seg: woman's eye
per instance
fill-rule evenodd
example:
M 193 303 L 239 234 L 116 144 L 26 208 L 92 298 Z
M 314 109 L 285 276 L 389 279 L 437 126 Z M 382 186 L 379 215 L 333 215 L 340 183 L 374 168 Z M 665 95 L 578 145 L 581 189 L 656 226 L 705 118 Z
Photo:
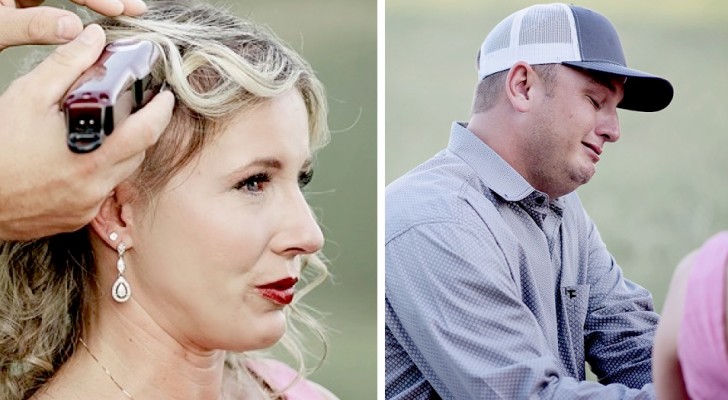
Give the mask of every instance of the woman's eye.
M 308 171 L 303 171 L 299 174 L 298 181 L 299 187 L 302 189 L 306 187 L 311 181 L 313 177 L 313 170 L 306 170 Z
M 236 190 L 244 190 L 248 192 L 255 193 L 259 193 L 263 191 L 267 183 L 270 182 L 270 176 L 266 173 L 259 173 L 246 178 L 238 183 L 235 187 Z

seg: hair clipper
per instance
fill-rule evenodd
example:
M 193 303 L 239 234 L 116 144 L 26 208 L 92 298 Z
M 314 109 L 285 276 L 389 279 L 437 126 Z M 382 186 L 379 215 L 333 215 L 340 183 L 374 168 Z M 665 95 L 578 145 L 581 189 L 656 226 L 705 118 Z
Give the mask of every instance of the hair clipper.
M 107 44 L 98 61 L 81 75 L 68 92 L 63 101 L 62 106 L 65 114 L 68 131 L 67 142 L 69 148 L 75 153 L 88 153 L 100 147 L 105 137 L 111 134 L 114 128 L 132 113 L 144 106 L 159 91 L 160 87 L 151 87 L 151 72 L 161 56 L 159 49 L 150 41 L 134 39 L 124 39 Z

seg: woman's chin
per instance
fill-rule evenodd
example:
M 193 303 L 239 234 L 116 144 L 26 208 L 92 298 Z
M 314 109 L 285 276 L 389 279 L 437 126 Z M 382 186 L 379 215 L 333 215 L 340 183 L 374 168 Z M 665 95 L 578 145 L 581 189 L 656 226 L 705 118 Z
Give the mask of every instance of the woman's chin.
M 249 326 L 243 327 L 243 331 L 236 335 L 236 341 L 226 350 L 241 352 L 265 349 L 270 347 L 279 342 L 284 335 L 287 329 L 286 317 L 282 310 L 277 312 L 272 312 L 257 321 L 254 327 Z

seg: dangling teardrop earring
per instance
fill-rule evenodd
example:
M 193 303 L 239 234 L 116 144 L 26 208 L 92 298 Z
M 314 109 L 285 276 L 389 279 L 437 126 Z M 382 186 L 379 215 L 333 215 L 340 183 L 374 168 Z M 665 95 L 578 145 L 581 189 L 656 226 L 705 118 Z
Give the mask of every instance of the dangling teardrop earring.
M 125 303 L 131 296 L 131 289 L 129 283 L 124 277 L 124 273 L 126 266 L 123 258 L 126 248 L 125 244 L 122 241 L 117 247 L 118 257 L 117 266 L 118 276 L 112 286 L 112 296 L 115 301 L 119 303 Z

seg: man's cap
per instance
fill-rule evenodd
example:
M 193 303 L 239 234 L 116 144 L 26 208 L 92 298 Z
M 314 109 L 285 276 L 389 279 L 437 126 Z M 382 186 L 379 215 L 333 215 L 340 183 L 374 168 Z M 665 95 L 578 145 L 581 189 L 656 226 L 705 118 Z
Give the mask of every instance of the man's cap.
M 535 5 L 516 12 L 506 18 L 493 28 L 482 44 L 478 58 L 478 74 L 480 80 L 492 74 L 510 69 L 517 61 L 524 61 L 532 65 L 541 64 L 561 64 L 626 77 L 624 88 L 624 98 L 617 106 L 624 109 L 649 112 L 662 110 L 671 102 L 673 95 L 672 85 L 666 79 L 627 67 L 620 40 L 614 27 L 606 17 L 594 11 L 578 6 L 555 3 L 551 4 Z

